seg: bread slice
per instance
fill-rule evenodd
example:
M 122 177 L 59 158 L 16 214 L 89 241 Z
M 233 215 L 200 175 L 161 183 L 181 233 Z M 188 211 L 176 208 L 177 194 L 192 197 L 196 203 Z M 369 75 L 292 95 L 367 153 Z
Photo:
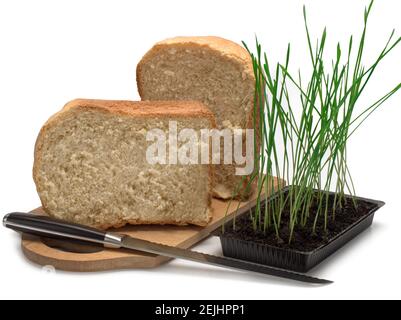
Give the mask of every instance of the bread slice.
M 251 59 L 247 51 L 239 45 L 228 40 L 216 37 L 178 37 L 159 42 L 143 57 L 137 67 L 137 80 L 138 90 L 142 100 L 194 100 L 201 101 L 211 109 L 215 115 L 218 129 L 245 129 L 254 127 L 253 115 L 254 105 L 255 81 Z M 215 172 L 216 176 L 216 184 L 214 190 L 214 196 L 226 199 L 231 197 L 243 178 L 235 175 L 235 164 L 223 165 L 217 165 Z
M 189 165 L 149 164 L 146 156 L 149 146 L 154 143 L 147 141 L 147 131 L 156 128 L 167 134 L 170 121 L 176 121 L 178 129 L 190 128 L 196 131 L 206 128 L 212 128 L 215 124 L 214 116 L 205 106 L 198 102 L 146 102 L 83 100 L 74 100 L 66 105 L 61 111 L 49 119 L 42 129 L 36 142 L 33 175 L 44 210 L 53 217 L 102 229 L 113 227 L 120 227 L 126 224 L 169 224 L 182 225 L 191 224 L 204 226 L 211 220 L 211 202 L 212 174 L 210 165 Z

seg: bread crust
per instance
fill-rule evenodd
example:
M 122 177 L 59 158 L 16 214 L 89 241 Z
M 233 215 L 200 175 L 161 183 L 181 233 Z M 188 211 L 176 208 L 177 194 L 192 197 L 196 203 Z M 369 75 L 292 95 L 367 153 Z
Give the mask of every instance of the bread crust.
M 243 70 L 249 78 L 255 81 L 255 77 L 253 69 L 252 59 L 246 49 L 234 42 L 220 37 L 212 36 L 193 36 L 191 37 L 177 37 L 166 39 L 155 44 L 143 57 L 137 66 L 136 72 L 136 76 L 138 92 L 141 98 L 144 99 L 144 85 L 142 81 L 143 77 L 143 66 L 162 50 L 170 46 L 182 46 L 187 49 L 194 47 L 205 47 L 216 52 L 222 56 L 233 60 L 242 66 Z M 259 105 L 256 103 L 256 116 L 255 127 L 254 124 L 254 107 L 253 105 L 246 119 L 246 129 L 255 129 L 256 145 L 256 150 L 258 150 L 260 146 L 259 127 Z M 218 198 L 227 199 L 231 198 L 233 195 L 224 195 L 215 192 L 214 196 Z M 252 191 L 247 194 L 239 195 L 236 198 L 248 199 Z M 250 178 L 244 180 L 243 189 L 245 189 L 249 182 Z M 246 144 L 245 138 L 243 141 L 243 148 Z M 252 98 L 253 104 L 255 104 L 254 98 Z
M 116 100 L 77 99 L 75 99 L 65 105 L 61 112 L 76 108 L 80 108 L 95 109 L 99 111 L 104 111 L 116 114 L 129 116 L 149 118 L 157 116 L 168 118 L 174 118 L 178 117 L 189 118 L 208 118 L 215 126 L 215 118 L 212 112 L 205 105 L 197 101 L 138 101 Z
M 156 117 L 173 118 L 204 118 L 208 119 L 212 128 L 216 128 L 216 122 L 214 114 L 202 103 L 195 101 L 160 101 L 154 102 L 115 100 L 76 99 L 69 102 L 57 113 L 50 117 L 41 129 L 36 140 L 34 151 L 33 178 L 43 209 L 48 215 L 52 216 L 52 212 L 47 207 L 45 202 L 41 196 L 39 180 L 40 155 L 43 147 L 43 140 L 49 128 L 58 124 L 73 109 L 90 110 L 95 110 L 99 112 L 105 112 L 125 116 L 139 118 L 137 117 L 150 118 Z M 91 226 L 103 230 L 111 228 L 118 228 L 128 224 L 138 225 L 141 224 L 149 224 L 166 225 L 170 224 L 183 226 L 191 224 L 201 226 L 205 226 L 212 220 L 212 211 L 211 207 L 214 179 L 213 166 L 209 164 L 209 192 L 208 204 L 209 222 L 192 221 L 184 222 L 179 222 L 171 220 L 167 220 L 156 223 L 151 222 L 149 223 L 137 220 L 122 221 L 116 224 L 101 224 Z

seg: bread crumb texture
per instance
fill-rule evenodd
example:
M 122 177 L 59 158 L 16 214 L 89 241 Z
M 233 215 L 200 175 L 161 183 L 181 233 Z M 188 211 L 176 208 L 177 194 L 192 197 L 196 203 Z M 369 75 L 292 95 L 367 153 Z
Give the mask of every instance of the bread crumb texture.
M 169 127 L 169 121 L 177 121 L 178 129 L 191 128 L 197 130 L 213 127 L 213 119 L 211 113 L 202 105 L 186 101 L 185 116 L 175 111 L 184 108 L 173 103 L 147 103 L 120 101 L 75 100 L 50 119 L 42 129 L 35 148 L 34 178 L 41 201 L 46 212 L 53 217 L 103 229 L 122 226 L 126 224 L 149 224 L 206 225 L 210 219 L 211 169 L 209 165 L 150 165 L 146 158 L 146 152 L 150 142 L 145 139 L 148 130 L 158 128 L 167 134 Z

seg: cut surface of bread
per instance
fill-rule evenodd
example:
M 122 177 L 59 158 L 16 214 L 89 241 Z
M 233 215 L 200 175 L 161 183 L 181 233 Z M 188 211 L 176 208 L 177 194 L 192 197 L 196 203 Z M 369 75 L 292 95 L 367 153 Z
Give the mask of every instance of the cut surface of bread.
M 210 206 L 211 200 L 212 174 L 210 165 L 150 164 L 146 156 L 148 148 L 153 142 L 147 141 L 147 131 L 157 128 L 168 135 L 170 121 L 176 122 L 178 129 L 190 128 L 196 131 L 214 126 L 214 116 L 205 106 L 198 102 L 144 102 L 89 100 L 80 99 L 70 102 L 58 113 L 49 119 L 40 132 L 36 143 L 33 175 L 44 210 L 53 217 L 102 229 L 122 226 L 126 224 L 147 224 L 206 225 L 211 218 Z
M 215 115 L 218 129 L 250 129 L 254 127 L 253 118 L 255 86 L 255 81 L 251 59 L 247 51 L 239 45 L 231 41 L 216 37 L 178 37 L 159 42 L 143 57 L 137 68 L 137 78 L 138 90 L 142 100 L 195 100 L 200 101 L 207 105 Z M 216 184 L 214 190 L 214 195 L 221 198 L 230 198 L 244 177 L 235 175 L 235 165 L 224 165 L 221 157 L 221 165 L 217 165 L 215 170 Z

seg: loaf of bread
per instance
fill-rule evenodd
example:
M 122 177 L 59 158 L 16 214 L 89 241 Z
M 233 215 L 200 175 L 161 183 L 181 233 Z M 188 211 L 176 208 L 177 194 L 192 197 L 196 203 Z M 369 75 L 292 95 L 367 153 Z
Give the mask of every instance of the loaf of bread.
M 66 105 L 61 111 L 49 119 L 42 129 L 36 142 L 33 175 L 44 210 L 53 217 L 102 229 L 122 226 L 126 224 L 169 224 L 182 225 L 191 224 L 205 226 L 211 219 L 210 203 L 211 204 L 212 170 L 210 165 L 194 164 L 190 165 L 148 162 L 147 152 L 151 143 L 147 137 L 148 130 L 157 129 L 159 133 L 168 135 L 170 122 L 176 123 L 177 129 L 190 128 L 197 132 L 202 129 L 215 127 L 214 115 L 200 102 L 144 102 L 85 100 L 74 100 Z
M 137 67 L 137 80 L 138 90 L 142 100 L 196 100 L 202 102 L 209 107 L 216 117 L 218 129 L 252 129 L 254 125 L 253 117 L 255 88 L 255 81 L 251 59 L 247 51 L 239 45 L 231 41 L 216 37 L 177 37 L 157 43 L 142 59 Z M 229 199 L 244 178 L 235 174 L 235 164 L 224 165 L 222 160 L 215 170 L 216 184 L 214 188 L 214 196 Z

